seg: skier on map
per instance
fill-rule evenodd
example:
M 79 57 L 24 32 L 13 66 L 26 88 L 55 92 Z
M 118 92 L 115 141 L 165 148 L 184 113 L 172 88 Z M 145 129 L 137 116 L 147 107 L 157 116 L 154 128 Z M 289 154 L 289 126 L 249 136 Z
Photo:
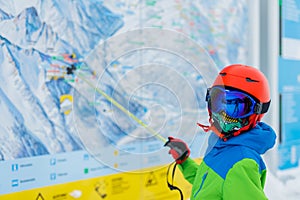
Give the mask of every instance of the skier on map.
M 266 167 L 261 155 L 274 146 L 275 142 L 276 136 L 272 128 L 268 125 L 260 121 L 265 113 L 267 112 L 270 104 L 270 93 L 267 79 L 261 72 L 253 67 L 235 64 L 228 66 L 221 70 L 213 84 L 207 91 L 206 99 L 210 118 L 210 126 L 199 125 L 206 131 L 212 130 L 215 134 L 210 135 L 209 142 L 215 139 L 215 143 L 209 145 L 208 150 L 199 166 L 189 157 L 190 151 L 187 144 L 180 139 L 169 137 L 165 145 L 170 147 L 170 153 L 175 160 L 183 174 L 186 180 L 193 184 L 190 200 L 206 199 L 242 200 L 256 200 L 267 199 L 263 190 L 266 178 Z

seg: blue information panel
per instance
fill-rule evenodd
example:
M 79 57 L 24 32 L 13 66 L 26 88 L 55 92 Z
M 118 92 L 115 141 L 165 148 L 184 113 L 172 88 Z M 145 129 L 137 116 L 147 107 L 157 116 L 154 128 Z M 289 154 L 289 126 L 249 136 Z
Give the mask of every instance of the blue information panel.
M 278 60 L 279 72 L 279 82 L 280 104 L 280 127 L 279 164 L 279 169 L 283 170 L 286 169 L 299 166 L 300 150 L 300 98 L 300 25 L 300 0 L 283 0 L 281 3 L 281 51 L 281 55 Z
M 299 14 L 300 8 L 300 1 L 298 0 L 283 0 L 282 3 L 282 7 L 283 33 L 283 37 L 288 38 L 300 39 L 300 12 Z
M 300 1 L 298 0 L 282 0 L 281 5 L 281 46 L 281 54 L 283 58 L 292 59 L 300 59 Z
M 288 60 L 280 58 L 279 61 L 279 74 L 280 97 L 281 113 L 280 117 L 281 125 L 281 133 L 279 149 L 280 157 L 280 164 L 279 168 L 282 169 L 298 166 L 298 162 L 300 155 L 300 125 L 299 127 L 300 119 L 300 86 L 299 82 L 300 76 L 300 61 L 294 60 Z

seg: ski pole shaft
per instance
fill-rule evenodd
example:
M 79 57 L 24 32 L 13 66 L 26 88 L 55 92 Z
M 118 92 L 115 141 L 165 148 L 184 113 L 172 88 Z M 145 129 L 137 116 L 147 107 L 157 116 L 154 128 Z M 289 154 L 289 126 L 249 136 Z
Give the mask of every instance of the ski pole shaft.
M 146 124 L 132 113 L 115 100 L 102 90 L 96 87 L 89 81 L 85 78 L 84 77 L 81 73 L 76 73 L 76 74 L 79 78 L 85 82 L 90 86 L 95 89 L 95 91 L 102 95 L 105 98 L 115 106 L 121 110 L 124 113 L 135 121 L 143 127 L 148 131 L 154 136 L 159 139 L 163 142 L 166 142 L 166 139 L 159 134 L 153 129 Z

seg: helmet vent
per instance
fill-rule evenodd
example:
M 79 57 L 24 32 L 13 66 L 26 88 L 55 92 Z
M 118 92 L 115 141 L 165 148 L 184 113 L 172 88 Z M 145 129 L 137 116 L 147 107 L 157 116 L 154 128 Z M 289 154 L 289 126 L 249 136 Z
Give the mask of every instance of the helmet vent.
M 220 76 L 226 76 L 228 74 L 224 72 L 220 73 L 219 72 Z
M 259 81 L 251 79 L 252 78 L 246 77 L 246 81 L 249 82 L 259 82 Z

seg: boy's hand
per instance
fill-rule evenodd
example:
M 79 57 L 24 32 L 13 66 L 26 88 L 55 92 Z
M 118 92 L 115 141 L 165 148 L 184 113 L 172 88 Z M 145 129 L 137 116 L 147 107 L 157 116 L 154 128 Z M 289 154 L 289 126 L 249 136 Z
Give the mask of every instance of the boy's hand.
M 177 164 L 181 164 L 182 163 L 188 158 L 190 154 L 190 150 L 186 143 L 183 141 L 179 139 L 171 137 L 168 137 L 168 141 L 163 145 L 166 146 L 170 147 L 170 151 L 169 152 L 175 160 Z

